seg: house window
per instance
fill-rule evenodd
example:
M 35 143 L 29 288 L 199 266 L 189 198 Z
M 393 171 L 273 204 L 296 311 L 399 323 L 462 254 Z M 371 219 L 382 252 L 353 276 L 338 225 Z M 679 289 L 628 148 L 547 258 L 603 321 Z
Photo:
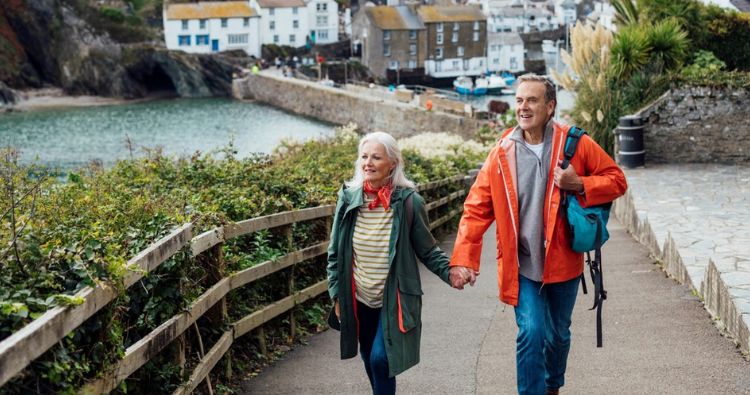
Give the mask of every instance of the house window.
M 452 42 L 454 43 L 458 42 L 458 32 L 453 32 L 452 35 Z
M 208 45 L 209 43 L 209 36 L 207 35 L 196 35 L 196 45 Z
M 390 45 L 388 44 L 384 44 L 383 47 L 383 55 L 386 56 L 390 56 Z
M 453 60 L 452 63 L 452 68 L 455 69 L 459 69 L 460 65 L 460 61 L 458 60 Z
M 454 22 L 453 26 L 453 30 L 456 31 L 458 31 L 460 27 L 460 24 L 458 22 Z
M 269 25 L 270 30 L 275 30 L 275 21 L 271 21 L 270 20 Z
M 229 34 L 228 37 L 228 42 L 230 45 L 243 44 L 247 44 L 249 41 L 249 35 L 247 34 Z
M 316 18 L 317 26 L 321 27 L 323 26 L 327 26 L 328 24 L 328 16 L 326 15 L 318 15 L 320 16 L 316 16 Z
M 389 69 L 393 70 L 397 70 L 399 67 L 399 62 L 397 61 L 389 61 Z
M 457 48 L 457 56 L 459 57 L 463 57 L 464 55 L 464 47 L 460 46 L 458 47 Z
M 435 62 L 435 71 L 437 72 L 441 72 L 442 70 L 442 62 Z
M 443 58 L 443 48 L 441 47 L 436 47 L 436 52 L 435 54 L 436 58 L 441 59 Z
M 293 20 L 293 26 L 291 26 L 295 29 L 298 29 L 299 27 L 299 21 L 297 20 Z
M 511 57 L 510 60 L 510 68 L 511 70 L 515 70 L 518 68 L 518 64 L 516 59 L 515 57 Z
M 188 30 L 188 26 L 189 22 L 188 20 L 182 20 L 182 30 Z
M 412 40 L 416 40 L 417 38 L 417 31 L 415 30 L 410 30 L 409 33 L 409 39 Z
M 273 38 L 273 42 L 275 43 L 279 43 L 279 35 L 274 35 Z
M 201 30 L 206 29 L 206 19 L 200 19 L 199 22 L 199 27 Z
M 316 5 L 317 11 L 326 11 L 327 9 L 327 4 L 325 3 L 317 3 Z
M 496 65 L 500 63 L 500 59 L 498 58 L 494 58 L 493 60 L 493 64 L 497 64 Z
M 475 21 L 473 27 L 474 30 L 479 30 L 480 28 L 480 23 L 477 21 Z
M 477 42 L 478 40 L 479 42 L 479 32 L 475 31 L 474 33 L 473 31 L 473 41 Z
M 391 37 L 391 32 L 388 30 L 384 30 L 383 33 L 383 40 L 385 41 L 389 41 Z
M 443 44 L 444 40 L 443 34 L 442 33 L 438 33 L 436 36 L 436 43 L 439 44 Z
M 322 30 L 318 30 L 318 32 L 317 37 L 320 39 L 328 39 L 328 30 L 324 29 Z
M 249 27 L 250 23 L 250 18 L 246 18 L 248 17 L 244 18 L 243 19 L 243 26 L 245 27 Z
M 484 60 L 479 60 L 478 66 L 481 68 L 484 66 Z
M 295 43 L 296 39 L 295 34 L 290 34 L 289 39 L 290 44 L 291 44 Z
M 179 46 L 190 46 L 191 44 L 191 36 L 189 35 L 182 35 L 178 36 L 178 42 Z
M 417 68 L 417 64 L 416 60 L 409 60 L 408 63 L 408 67 L 409 69 L 413 69 Z
M 464 60 L 463 65 L 464 70 L 468 70 L 469 68 L 469 60 Z
M 293 11 L 293 15 L 298 15 L 298 8 L 296 7 L 294 7 L 292 11 Z
M 270 8 L 269 11 L 269 15 L 271 15 L 271 16 L 275 15 L 275 10 L 274 8 Z
M 226 28 L 228 25 L 228 19 L 226 18 L 221 18 L 221 26 L 222 28 Z
M 443 27 L 444 29 L 443 23 L 438 23 L 436 27 L 438 33 L 439 32 L 443 32 Z
M 412 55 L 416 55 L 417 53 L 417 45 L 415 44 L 410 44 L 409 47 L 409 54 Z

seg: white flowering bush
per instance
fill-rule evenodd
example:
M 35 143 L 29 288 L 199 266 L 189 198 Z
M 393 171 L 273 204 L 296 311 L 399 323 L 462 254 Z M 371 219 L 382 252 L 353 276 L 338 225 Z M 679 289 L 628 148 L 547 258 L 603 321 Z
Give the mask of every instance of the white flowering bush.
M 444 159 L 457 156 L 465 156 L 472 157 L 477 156 L 484 157 L 489 151 L 489 147 L 473 140 L 465 140 L 458 135 L 442 132 L 438 133 L 424 133 L 398 140 L 401 150 L 412 150 L 427 158 L 434 159 Z

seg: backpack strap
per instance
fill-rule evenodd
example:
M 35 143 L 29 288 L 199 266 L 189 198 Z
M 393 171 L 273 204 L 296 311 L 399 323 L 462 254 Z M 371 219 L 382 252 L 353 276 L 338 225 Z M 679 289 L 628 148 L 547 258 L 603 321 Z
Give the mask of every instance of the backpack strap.
M 570 162 L 576 151 L 577 147 L 579 141 L 586 132 L 582 129 L 572 125 L 568 132 L 563 152 L 564 158 L 561 168 L 566 169 Z

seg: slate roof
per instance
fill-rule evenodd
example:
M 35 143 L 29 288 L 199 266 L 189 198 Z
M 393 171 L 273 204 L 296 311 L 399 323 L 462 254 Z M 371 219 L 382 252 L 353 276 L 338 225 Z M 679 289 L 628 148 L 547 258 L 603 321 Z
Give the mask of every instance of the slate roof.
M 257 15 L 254 9 L 245 1 L 232 1 L 228 2 L 206 2 L 175 4 L 169 4 L 167 7 L 167 20 L 173 20 L 196 19 L 225 18 L 242 17 L 252 17 Z
M 470 6 L 464 5 L 466 6 L 423 6 L 418 9 L 418 12 L 424 22 L 424 23 L 457 22 L 485 21 L 486 17 L 478 7 Z

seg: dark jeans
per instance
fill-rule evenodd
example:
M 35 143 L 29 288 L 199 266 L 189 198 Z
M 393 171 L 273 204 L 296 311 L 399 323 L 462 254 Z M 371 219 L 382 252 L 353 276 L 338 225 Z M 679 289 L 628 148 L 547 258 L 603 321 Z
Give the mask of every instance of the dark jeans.
M 357 300 L 357 313 L 359 324 L 359 332 L 360 354 L 363 360 L 365 367 L 374 395 L 384 395 L 395 394 L 396 384 L 395 377 L 389 377 L 389 370 L 381 322 L 381 308 L 373 309 L 362 303 Z
M 573 308 L 575 304 L 580 278 L 560 283 L 544 284 L 519 276 L 519 301 L 515 311 L 517 325 L 519 329 L 517 337 L 517 379 L 518 393 L 532 395 L 545 394 L 546 389 L 557 389 L 563 386 L 567 360 L 571 339 L 570 327 Z

